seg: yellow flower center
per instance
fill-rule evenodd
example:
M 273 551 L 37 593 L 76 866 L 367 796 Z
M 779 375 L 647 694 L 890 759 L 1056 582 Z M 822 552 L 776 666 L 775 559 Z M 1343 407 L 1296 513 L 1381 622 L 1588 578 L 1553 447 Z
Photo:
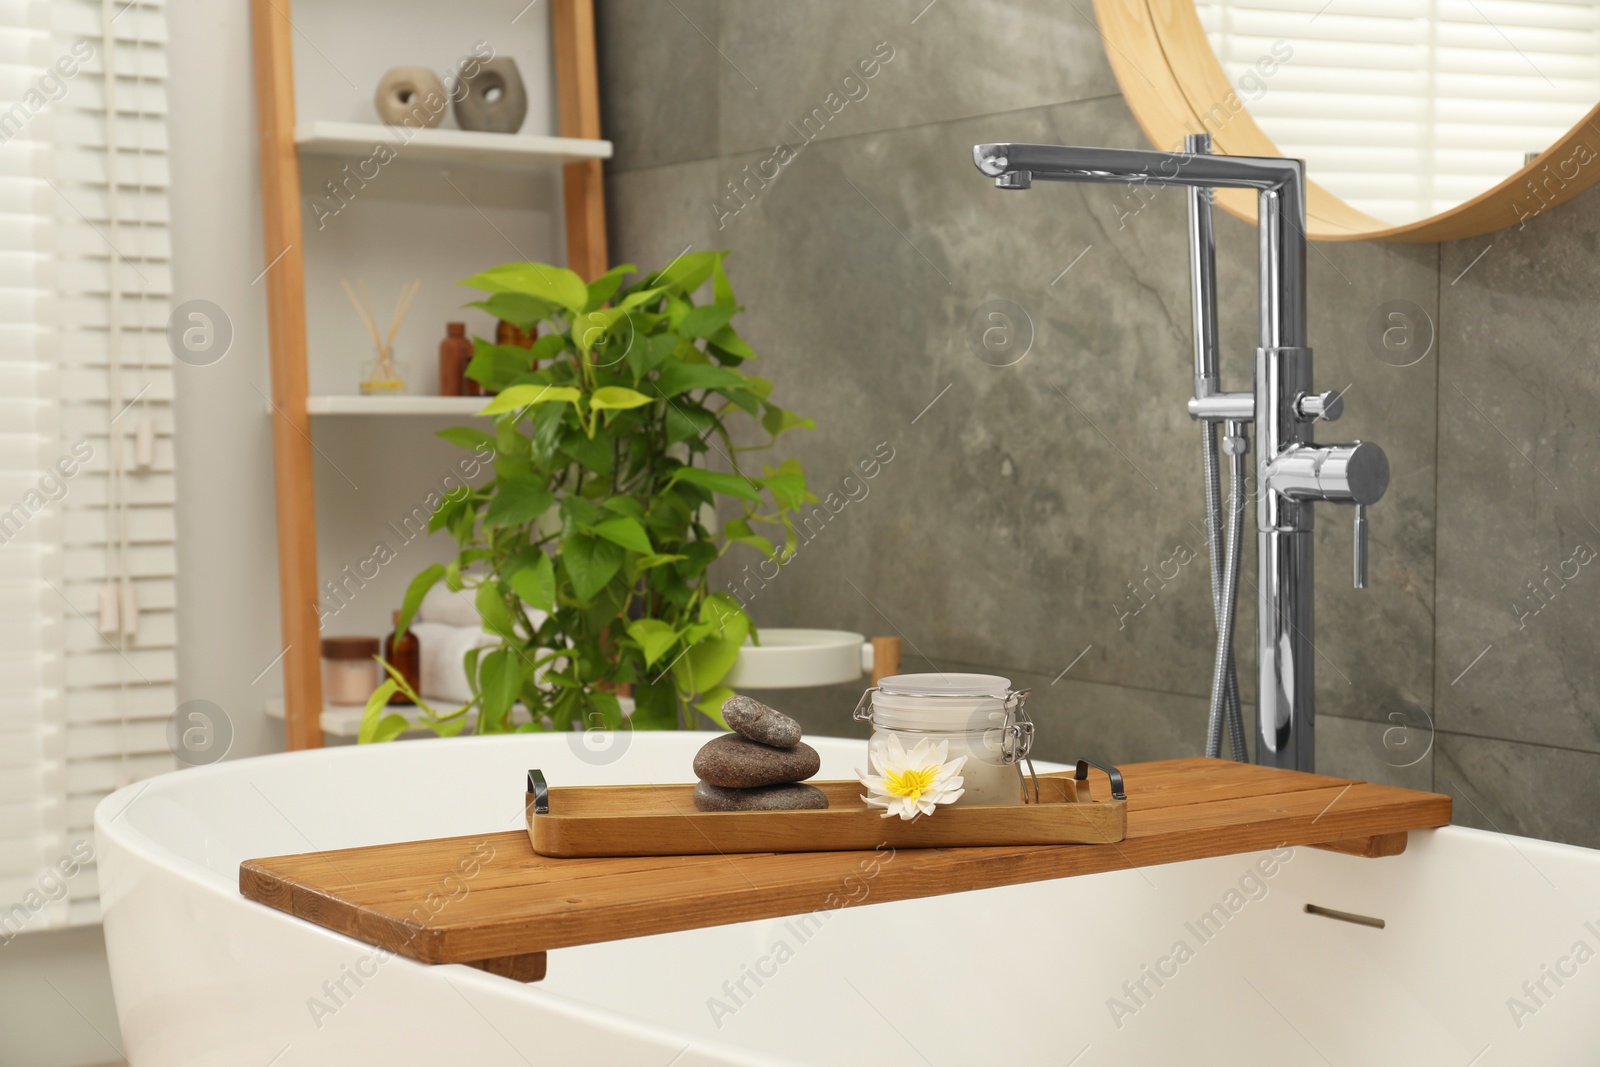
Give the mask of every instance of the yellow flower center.
M 906 798 L 914 802 L 920 799 L 922 793 L 929 789 L 933 783 L 939 770 L 939 765 L 935 764 L 918 769 L 909 769 L 897 773 L 892 771 L 885 774 L 886 791 L 890 796 Z

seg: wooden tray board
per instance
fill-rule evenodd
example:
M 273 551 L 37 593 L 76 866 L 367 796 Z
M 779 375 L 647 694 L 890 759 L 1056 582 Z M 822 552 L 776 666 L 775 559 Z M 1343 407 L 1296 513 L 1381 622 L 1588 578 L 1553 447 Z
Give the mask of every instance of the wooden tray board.
M 694 785 L 549 786 L 547 796 L 548 814 L 537 813 L 534 794 L 527 794 L 526 817 L 533 851 L 549 857 L 661 856 L 764 852 L 791 852 L 1058 844 L 1108 844 L 1124 840 L 1127 800 L 1092 801 L 1087 782 L 1075 781 L 1070 771 L 1039 775 L 1039 804 L 943 806 L 934 815 L 906 821 L 865 805 L 859 782 L 845 780 L 810 782 L 828 796 L 828 810 L 753 812 L 701 812 L 693 804 Z
M 1448 796 L 1197 757 L 1124 766 L 1128 797 L 1126 838 L 1114 844 L 647 857 L 563 859 L 537 855 L 523 830 L 248 860 L 240 865 L 240 889 L 247 898 L 424 963 L 464 963 L 521 977 L 542 973 L 544 951 L 558 948 L 805 913 L 856 904 L 872 904 L 1287 846 L 1312 845 L 1360 855 L 1391 855 L 1403 848 L 1406 831 L 1448 824 L 1452 805 Z M 845 878 L 863 878 L 863 863 L 874 867 L 869 893 L 859 900 L 839 899 Z M 1096 800 L 1110 796 L 1105 780 L 1096 775 L 1092 787 Z

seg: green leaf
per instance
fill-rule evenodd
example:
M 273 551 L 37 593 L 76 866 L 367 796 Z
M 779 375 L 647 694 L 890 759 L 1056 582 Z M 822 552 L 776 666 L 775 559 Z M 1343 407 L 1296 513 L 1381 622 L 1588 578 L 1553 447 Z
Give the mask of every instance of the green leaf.
M 775 501 L 785 510 L 796 510 L 806 501 L 808 490 L 805 476 L 798 459 L 790 458 L 778 467 L 763 466 L 764 476 L 758 481 L 771 492 Z
M 653 554 L 654 549 L 644 528 L 639 522 L 631 518 L 620 516 L 600 523 L 592 528 L 595 534 L 624 548 L 645 555 Z
M 668 405 L 666 420 L 667 444 L 674 444 L 699 438 L 713 427 L 717 421 L 715 416 L 701 407 L 674 400 Z
M 458 284 L 496 293 L 521 293 L 567 309 L 574 313 L 582 311 L 588 300 L 588 289 L 578 274 L 569 269 L 531 262 L 505 264 L 474 276 Z
M 562 449 L 589 470 L 604 477 L 609 477 L 613 467 L 612 441 L 604 435 L 591 438 L 581 431 L 575 430 L 563 436 L 561 442 Z
M 643 505 L 637 499 L 627 496 L 613 496 L 601 502 L 602 509 L 643 522 L 645 516 Z
M 679 339 L 673 334 L 659 334 L 646 338 L 636 338 L 627 355 L 628 364 L 636 378 L 641 378 L 671 356 L 677 345 Z
M 726 253 L 721 251 L 711 252 L 689 253 L 680 256 L 654 278 L 652 283 L 655 287 L 683 294 L 692 293 L 710 277 L 716 265 Z
M 554 504 L 554 494 L 542 481 L 532 476 L 520 475 L 499 479 L 495 494 L 483 518 L 484 527 L 517 527 L 533 522 Z
M 774 438 L 792 429 L 816 429 L 814 420 L 798 416 L 791 412 L 767 403 L 761 422 L 762 426 Z
M 481 429 L 469 427 L 448 427 L 437 432 L 435 436 L 472 452 L 484 447 L 492 452 L 495 451 L 496 440 L 494 436 Z
M 478 679 L 482 702 L 478 729 L 479 733 L 505 733 L 505 720 L 521 689 L 523 677 L 515 650 L 501 648 L 488 653 L 480 661 Z
M 412 579 L 408 586 L 402 602 L 399 620 L 396 626 L 396 636 L 403 636 L 412 621 L 426 594 L 446 574 L 446 566 L 436 563 L 425 568 Z
M 410 727 L 408 721 L 399 714 L 383 715 L 390 697 L 398 691 L 398 685 L 392 680 L 386 680 L 372 693 L 367 702 L 358 733 L 358 744 L 380 743 L 392 740 Z
M 702 698 L 694 703 L 694 707 L 724 730 L 729 729 L 722 712 L 722 706 L 726 700 L 736 695 L 731 688 L 724 686 L 716 686 L 704 694 Z
M 642 571 L 689 558 L 681 554 L 651 554 L 642 557 L 635 562 L 636 569 Z
M 736 601 L 728 595 L 717 593 L 709 596 L 702 603 L 700 613 L 701 623 L 712 627 L 711 634 L 698 642 L 680 658 L 672 673 L 685 693 L 703 693 L 716 686 L 732 667 L 750 631 L 750 622 Z
M 732 304 L 736 302 L 733 291 L 725 270 L 723 258 L 718 258 L 713 270 L 713 298 L 717 303 Z
M 671 729 L 677 726 L 678 710 L 676 688 L 670 680 L 643 680 L 634 685 L 635 710 L 629 721 L 634 729 Z
M 494 345 L 480 340 L 475 341 L 474 354 L 466 369 L 467 376 L 493 391 L 502 391 L 533 370 L 534 361 L 530 350 L 514 345 Z
M 509 582 L 514 592 L 523 600 L 535 608 L 548 613 L 553 609 L 555 601 L 555 579 L 553 565 L 549 557 L 540 551 L 536 564 L 518 569 L 512 573 Z
M 578 532 L 561 542 L 561 554 L 565 569 L 571 580 L 574 592 L 580 601 L 587 603 L 605 587 L 621 568 L 624 556 L 623 549 L 614 543 Z
M 644 655 L 646 666 L 651 666 L 677 644 L 680 636 L 671 625 L 661 620 L 647 618 L 634 621 L 628 625 L 627 632 L 639 645 Z
M 667 365 L 660 373 L 655 384 L 663 395 L 670 398 L 688 391 L 725 388 L 738 389 L 746 385 L 745 377 L 739 373 L 707 364 L 680 363 Z
M 511 386 L 494 398 L 477 414 L 484 415 L 494 415 L 544 403 L 571 403 L 577 401 L 582 394 L 578 389 L 564 386 L 525 384 Z
M 761 552 L 764 556 L 771 557 L 776 550 L 768 538 L 754 533 L 746 519 L 738 518 L 726 523 L 723 528 L 723 534 L 729 542 L 747 544 Z
M 634 264 L 624 264 L 612 268 L 599 278 L 587 285 L 588 299 L 584 310 L 598 309 L 611 299 L 620 287 L 623 279 L 626 275 L 638 271 Z
M 650 288 L 630 293 L 617 305 L 627 311 L 650 303 L 660 298 L 663 290 L 659 288 Z
M 602 410 L 627 410 L 653 403 L 651 398 L 632 389 L 618 386 L 605 386 L 594 391 L 590 396 L 590 408 Z
M 481 617 L 484 631 L 508 642 L 516 640 L 512 620 L 497 582 L 493 580 L 486 580 L 478 588 L 474 602 Z
M 729 303 L 714 303 L 698 306 L 690 311 L 677 326 L 678 332 L 683 336 L 693 338 L 708 338 L 726 327 L 739 309 L 736 305 Z
M 707 339 L 709 344 L 740 359 L 756 360 L 760 357 L 738 335 L 730 324 Z
M 497 319 L 511 323 L 526 331 L 539 322 L 550 318 L 557 308 L 553 303 L 519 292 L 496 292 L 486 300 L 473 302 L 469 306 L 481 308 Z
M 576 316 L 573 320 L 571 330 L 571 337 L 579 352 L 586 355 L 594 348 L 602 343 L 615 324 L 627 317 L 628 311 L 618 308 L 603 308 Z
M 737 474 L 709 471 L 699 467 L 682 466 L 674 470 L 670 481 L 674 483 L 683 481 L 712 492 L 756 502 L 760 501 L 760 490 L 746 477 Z

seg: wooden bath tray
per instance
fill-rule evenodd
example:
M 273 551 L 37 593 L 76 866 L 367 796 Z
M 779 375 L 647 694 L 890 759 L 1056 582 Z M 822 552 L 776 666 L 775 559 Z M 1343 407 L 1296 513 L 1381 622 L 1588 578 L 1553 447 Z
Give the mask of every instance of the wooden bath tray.
M 1075 770 L 1038 775 L 1038 803 L 945 807 L 932 816 L 908 821 L 882 817 L 882 810 L 869 807 L 860 799 L 864 788 L 854 780 L 809 782 L 828 796 L 828 809 L 754 812 L 701 812 L 694 806 L 694 785 L 549 786 L 539 770 L 529 771 L 525 811 L 533 851 L 548 857 L 668 856 L 763 852 L 815 852 L 852 850 L 1062 844 L 1111 844 L 1125 839 L 1127 803 L 1121 773 L 1111 768 L 1111 798 L 1092 800 L 1086 762 Z
M 242 895 L 311 922 L 424 963 L 464 963 L 523 981 L 542 977 L 549 949 L 798 914 L 853 903 L 838 893 L 846 878 L 863 879 L 863 863 L 872 866 L 871 890 L 859 903 L 879 903 L 1288 846 L 1308 845 L 1363 856 L 1390 856 L 1404 850 L 1407 831 L 1447 825 L 1452 804 L 1448 796 L 1197 757 L 1126 766 L 1126 837 L 1115 843 L 947 848 L 887 848 L 866 852 L 751 853 L 564 859 L 537 855 L 525 830 L 493 831 L 523 816 L 517 808 L 486 814 L 484 834 L 249 860 L 240 865 Z M 1090 782 L 1096 801 L 1109 799 L 1108 783 L 1099 775 Z

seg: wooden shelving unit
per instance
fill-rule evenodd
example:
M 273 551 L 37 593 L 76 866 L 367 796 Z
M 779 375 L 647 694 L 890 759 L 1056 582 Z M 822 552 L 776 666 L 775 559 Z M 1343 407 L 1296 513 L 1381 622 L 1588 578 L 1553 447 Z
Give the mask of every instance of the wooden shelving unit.
M 250 0 L 258 116 L 272 399 L 274 404 L 273 445 L 283 657 L 286 743 L 289 749 L 319 747 L 323 742 L 316 528 L 310 414 L 471 414 L 481 407 L 481 398 L 310 396 L 300 155 L 365 154 L 379 138 L 407 137 L 403 150 L 408 158 L 478 166 L 561 166 L 568 266 L 587 280 L 607 270 L 602 160 L 611 156 L 611 144 L 601 139 L 592 0 L 552 0 L 550 8 L 560 137 L 501 135 L 437 129 L 401 132 L 377 123 L 296 122 L 291 0 Z

